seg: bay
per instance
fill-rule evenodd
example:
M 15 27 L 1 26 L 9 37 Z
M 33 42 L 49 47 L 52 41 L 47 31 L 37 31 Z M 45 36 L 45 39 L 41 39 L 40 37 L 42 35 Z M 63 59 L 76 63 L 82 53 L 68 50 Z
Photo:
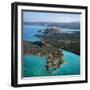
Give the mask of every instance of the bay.
M 40 34 L 41 36 L 43 31 L 44 33 L 44 31 L 47 27 L 46 26 L 42 26 L 28 25 L 24 25 L 23 28 L 23 40 L 26 41 L 40 41 L 40 38 L 39 38 L 34 35 Z M 70 33 L 74 31 L 81 31 L 78 29 L 72 29 L 60 28 L 60 32 L 65 32 Z M 41 31 L 41 32 L 38 31 L 42 30 Z
M 64 63 L 60 66 L 61 67 L 57 69 L 51 72 L 50 73 L 47 69 L 46 71 L 46 67 L 45 64 L 46 66 L 47 56 L 43 57 L 35 55 L 29 55 L 23 56 L 23 68 L 22 66 L 23 72 L 23 77 L 30 77 L 45 76 L 56 76 L 60 75 L 58 76 L 67 75 L 80 75 L 80 56 L 70 52 L 64 50 Z
M 45 76 L 56 76 L 60 75 L 58 76 L 65 75 L 80 75 L 80 56 L 71 52 L 69 52 L 65 50 L 64 51 L 64 63 L 60 66 L 61 67 L 51 72 L 46 70 L 46 62 L 48 58 L 46 57 L 48 56 L 43 56 L 43 57 L 35 55 L 24 55 L 22 59 L 22 71 L 23 71 L 22 73 L 23 77 L 30 77 Z M 40 41 L 40 38 L 39 38 L 34 35 L 38 34 L 42 35 L 42 32 L 44 32 L 44 30 L 48 27 L 44 26 L 38 26 L 24 25 L 23 28 L 23 40 L 26 41 L 33 41 L 31 42 L 36 41 Z M 61 28 L 62 31 L 65 32 L 80 31 L 77 29 L 69 29 Z

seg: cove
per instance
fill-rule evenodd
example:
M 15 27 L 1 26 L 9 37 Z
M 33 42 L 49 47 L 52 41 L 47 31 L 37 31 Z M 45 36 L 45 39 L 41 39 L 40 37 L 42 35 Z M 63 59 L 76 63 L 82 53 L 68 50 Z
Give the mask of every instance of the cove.
M 69 52 L 65 50 L 64 51 L 64 63 L 60 66 L 61 67 L 57 69 L 52 71 L 52 72 L 47 70 L 46 67 L 47 56 L 41 56 L 43 57 L 36 55 L 27 55 L 23 56 L 22 63 L 22 76 L 25 77 L 30 77 L 45 76 L 54 76 L 69 75 L 80 75 L 80 56 L 71 52 Z

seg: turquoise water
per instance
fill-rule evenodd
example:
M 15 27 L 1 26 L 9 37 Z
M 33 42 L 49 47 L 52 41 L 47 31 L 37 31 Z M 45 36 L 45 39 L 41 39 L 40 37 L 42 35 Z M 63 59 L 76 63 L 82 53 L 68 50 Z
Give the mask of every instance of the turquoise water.
M 64 51 L 64 60 L 65 60 L 64 64 L 61 65 L 61 67 L 51 72 L 47 70 L 45 64 L 46 66 L 47 57 L 46 56 L 44 57 L 32 55 L 28 56 L 30 55 L 26 56 L 23 56 L 23 67 L 22 65 L 23 73 L 23 77 L 27 77 L 42 76 L 52 76 L 59 75 L 57 76 L 62 75 L 79 75 L 80 73 L 80 56 L 70 52 L 66 51 Z
M 70 52 L 66 51 L 64 51 L 64 57 L 65 63 L 61 66 L 62 67 L 53 72 L 53 75 L 79 75 L 80 73 L 80 56 Z
M 66 51 L 64 51 L 64 62 L 65 60 L 64 64 L 61 65 L 60 68 L 57 69 L 51 72 L 52 71 L 47 71 L 46 66 L 47 56 L 43 56 L 43 57 L 33 55 L 23 56 L 22 67 L 22 73 L 23 77 L 27 77 L 42 76 L 47 76 L 62 75 L 79 75 L 80 73 L 80 56 L 70 52 Z M 39 38 L 34 35 L 38 34 L 42 34 L 43 31 L 41 32 L 38 31 L 40 30 L 44 30 L 46 27 L 40 26 L 33 26 L 27 25 L 23 27 L 23 40 L 26 41 L 33 41 L 31 42 L 36 41 L 40 41 L 40 38 Z M 61 29 L 65 32 L 72 31 L 69 29 Z

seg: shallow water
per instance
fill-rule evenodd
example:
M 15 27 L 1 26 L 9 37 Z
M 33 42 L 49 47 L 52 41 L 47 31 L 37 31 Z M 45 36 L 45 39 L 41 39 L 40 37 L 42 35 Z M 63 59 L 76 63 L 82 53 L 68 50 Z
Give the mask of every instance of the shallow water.
M 44 57 L 32 55 L 28 56 L 30 55 L 26 56 L 23 56 L 23 63 L 22 67 L 23 73 L 22 72 L 23 76 L 23 77 L 27 77 L 42 76 L 50 76 L 59 75 L 57 76 L 62 75 L 79 75 L 80 73 L 80 56 L 70 52 L 66 51 L 64 51 L 64 62 L 65 60 L 64 64 L 61 65 L 59 69 L 58 67 L 58 69 L 54 70 L 51 72 L 47 70 L 45 64 L 46 66 L 47 56 Z
M 61 75 L 79 75 L 80 73 L 80 56 L 70 52 L 66 51 L 64 51 L 64 62 L 65 60 L 64 64 L 61 65 L 60 68 L 57 69 L 52 71 L 52 72 L 47 70 L 46 67 L 47 56 L 39 57 L 41 56 L 29 55 L 23 56 L 22 63 L 22 72 L 23 70 L 22 75 L 23 77 L 27 77 L 42 76 L 46 76 Z M 46 27 L 40 26 L 33 26 L 27 25 L 23 27 L 23 40 L 26 41 L 40 41 L 40 38 L 34 36 L 37 34 L 41 34 L 43 33 L 38 31 L 41 30 L 45 30 Z M 70 29 L 61 29 L 65 32 L 71 31 Z M 72 30 L 73 31 L 76 29 Z

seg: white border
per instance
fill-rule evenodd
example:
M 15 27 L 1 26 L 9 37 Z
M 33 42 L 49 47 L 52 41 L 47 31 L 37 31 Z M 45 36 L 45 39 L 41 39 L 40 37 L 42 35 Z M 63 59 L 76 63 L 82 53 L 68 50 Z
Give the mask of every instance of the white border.
M 63 8 L 58 8 L 44 7 L 29 6 L 18 6 L 18 84 L 25 84 L 40 83 L 55 82 L 59 82 L 70 81 L 74 81 L 85 80 L 85 10 L 81 9 L 77 9 Z M 81 34 L 80 39 L 81 37 L 81 43 L 80 41 L 81 45 L 81 49 L 80 62 L 80 75 L 71 75 L 67 76 L 69 75 L 65 76 L 51 76 L 45 77 L 47 76 L 43 77 L 37 77 L 27 78 L 21 79 L 21 51 L 20 53 L 21 49 L 21 11 L 22 9 L 27 10 L 41 10 L 45 11 L 43 10 L 48 11 L 57 11 L 61 12 L 59 11 L 70 12 L 77 12 L 82 13 L 81 15 L 80 24 L 81 24 L 80 28 Z

